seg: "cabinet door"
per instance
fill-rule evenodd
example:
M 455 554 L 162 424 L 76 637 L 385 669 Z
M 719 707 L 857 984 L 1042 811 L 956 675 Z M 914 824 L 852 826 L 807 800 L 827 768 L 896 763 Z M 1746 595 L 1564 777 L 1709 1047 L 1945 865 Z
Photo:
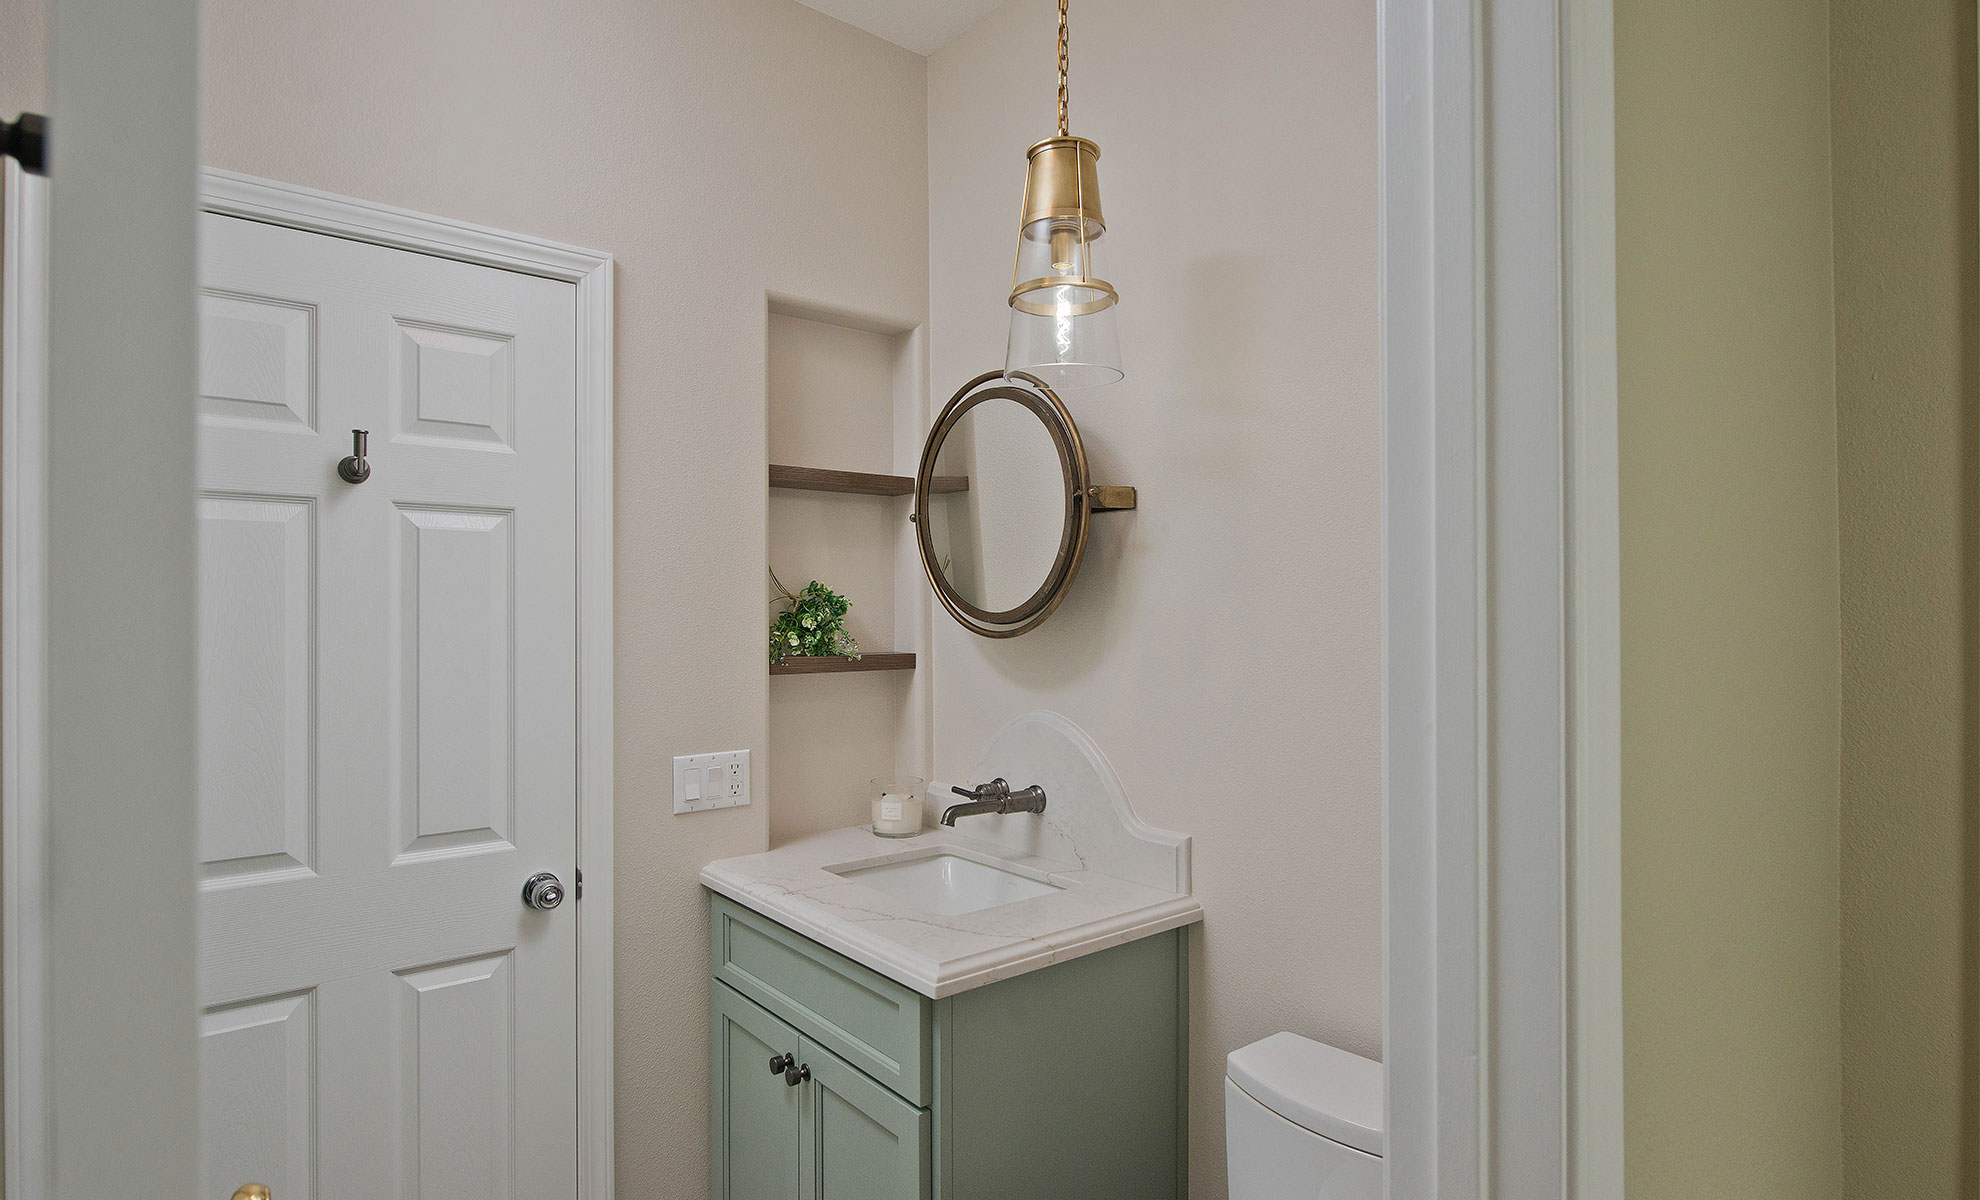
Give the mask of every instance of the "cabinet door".
M 800 1137 L 801 1194 L 805 1200 L 929 1200 L 932 1190 L 930 1116 L 879 1085 L 810 1039 L 801 1041 L 800 1061 L 810 1068 L 810 1079 L 804 1088 L 804 1113 Z
M 796 1200 L 800 1194 L 799 1148 L 801 1099 L 806 1087 L 789 1085 L 783 1075 L 771 1071 L 771 1059 L 784 1055 L 803 1057 L 799 1037 L 790 1027 L 724 985 L 715 982 L 711 990 L 712 1095 L 710 1176 L 712 1200 Z

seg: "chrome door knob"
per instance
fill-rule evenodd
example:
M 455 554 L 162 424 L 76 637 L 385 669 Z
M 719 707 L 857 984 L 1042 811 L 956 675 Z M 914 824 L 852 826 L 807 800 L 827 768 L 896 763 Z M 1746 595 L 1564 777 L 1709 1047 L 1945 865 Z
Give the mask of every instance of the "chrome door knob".
M 532 876 L 525 882 L 522 892 L 523 903 L 532 908 L 545 911 L 556 908 L 565 897 L 565 887 L 554 873 L 543 872 Z

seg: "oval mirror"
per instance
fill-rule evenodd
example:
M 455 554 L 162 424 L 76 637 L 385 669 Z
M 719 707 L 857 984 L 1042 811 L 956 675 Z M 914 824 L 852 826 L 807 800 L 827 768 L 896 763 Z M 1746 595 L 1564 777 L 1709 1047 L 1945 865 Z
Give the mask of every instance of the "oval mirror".
M 916 482 L 915 519 L 923 566 L 943 606 L 964 626 L 985 637 L 1012 637 L 1037 626 L 1056 608 L 1076 574 L 1083 554 L 1090 512 L 1132 506 L 1132 488 L 1091 488 L 1077 429 L 1060 399 L 1036 378 L 992 372 L 964 386 L 941 412 L 925 446 Z

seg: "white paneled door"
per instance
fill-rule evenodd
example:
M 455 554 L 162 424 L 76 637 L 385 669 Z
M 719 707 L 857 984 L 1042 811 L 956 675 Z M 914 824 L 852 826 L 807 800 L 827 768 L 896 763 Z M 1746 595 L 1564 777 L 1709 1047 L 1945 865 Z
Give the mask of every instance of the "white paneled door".
M 200 1065 L 204 1195 L 225 1197 L 244 1180 L 267 1181 L 276 1200 L 553 1200 L 576 1195 L 577 1047 L 576 288 L 568 283 L 211 213 L 201 218 L 199 545 Z M 545 910 L 524 903 L 526 880 L 554 872 L 573 897 Z M 361 483 L 339 474 L 357 429 L 370 435 Z

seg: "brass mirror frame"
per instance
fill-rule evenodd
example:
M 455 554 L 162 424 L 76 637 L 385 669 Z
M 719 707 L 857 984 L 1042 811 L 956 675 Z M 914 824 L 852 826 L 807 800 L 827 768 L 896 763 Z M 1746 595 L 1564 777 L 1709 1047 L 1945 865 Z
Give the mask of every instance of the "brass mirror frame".
M 915 482 L 913 520 L 924 571 L 940 602 L 959 623 L 980 636 L 998 639 L 1015 637 L 1037 627 L 1053 613 L 1066 595 L 1083 559 L 1093 512 L 1133 509 L 1138 501 L 1133 487 L 1092 485 L 1085 451 L 1075 422 L 1062 400 L 1043 381 L 1027 373 L 992 371 L 973 379 L 958 390 L 939 415 L 925 443 Z M 976 406 L 998 398 L 1021 404 L 1044 424 L 1060 457 L 1065 503 L 1065 517 L 1058 551 L 1044 581 L 1030 597 L 1013 608 L 996 612 L 981 608 L 960 595 L 941 569 L 933 543 L 929 507 L 937 461 L 944 443 L 964 415 Z

